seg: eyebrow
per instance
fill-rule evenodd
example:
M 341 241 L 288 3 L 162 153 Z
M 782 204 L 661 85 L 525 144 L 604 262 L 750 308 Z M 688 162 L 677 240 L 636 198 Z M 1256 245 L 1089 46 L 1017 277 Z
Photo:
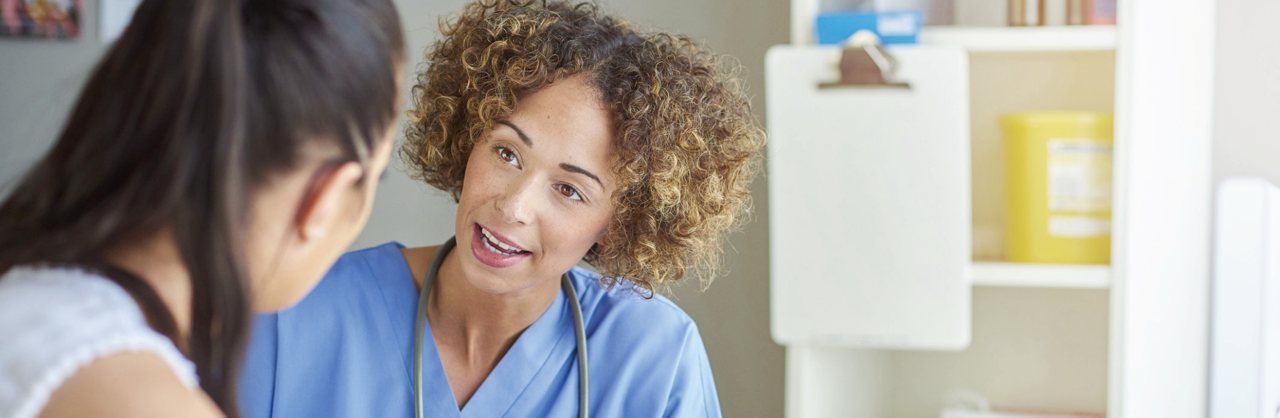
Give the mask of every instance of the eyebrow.
M 581 174 L 587 176 L 593 180 L 599 185 L 601 189 L 605 189 L 603 183 L 598 176 L 585 169 L 578 166 L 566 163 L 560 163 L 559 166 L 563 169 L 570 172 Z M 496 122 L 509 127 L 515 131 L 520 139 L 528 146 L 532 148 L 533 146 L 532 142 L 530 139 L 522 130 L 512 123 L 508 121 L 503 120 Z
M 498 121 L 497 123 L 507 126 L 513 129 L 521 140 L 528 146 L 532 148 L 533 146 L 532 142 L 528 136 L 518 127 L 512 123 L 508 121 Z
M 592 173 L 580 167 L 571 164 L 565 163 L 560 163 L 560 167 L 565 170 L 571 172 L 585 175 L 596 181 L 599 185 L 601 189 L 604 189 L 604 185 L 598 177 Z

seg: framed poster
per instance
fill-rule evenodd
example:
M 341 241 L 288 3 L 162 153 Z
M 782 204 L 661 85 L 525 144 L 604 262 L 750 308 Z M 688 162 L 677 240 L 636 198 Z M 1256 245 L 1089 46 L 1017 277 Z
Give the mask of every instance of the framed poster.
M 82 0 L 0 0 L 0 36 L 9 37 L 63 39 L 71 39 L 79 36 L 81 29 L 81 21 L 84 9 Z

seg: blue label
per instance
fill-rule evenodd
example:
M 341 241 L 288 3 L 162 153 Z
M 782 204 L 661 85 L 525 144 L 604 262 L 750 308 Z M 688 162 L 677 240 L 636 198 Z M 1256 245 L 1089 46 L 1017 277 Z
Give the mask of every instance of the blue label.
M 922 24 L 922 14 L 917 11 L 904 11 L 900 12 L 845 12 L 825 13 L 817 16 L 815 25 L 818 44 L 827 45 L 841 44 L 859 30 L 867 30 L 876 34 L 884 45 L 905 44 L 912 44 L 917 43 Z

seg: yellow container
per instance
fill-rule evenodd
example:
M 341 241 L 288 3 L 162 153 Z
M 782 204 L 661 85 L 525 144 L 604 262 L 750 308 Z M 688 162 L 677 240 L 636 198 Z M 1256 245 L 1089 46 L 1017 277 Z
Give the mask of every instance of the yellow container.
M 1028 112 L 1004 115 L 999 120 L 1004 134 L 1006 213 L 1006 257 L 1016 262 L 1108 264 L 1110 260 L 1113 116 L 1106 113 L 1082 112 Z

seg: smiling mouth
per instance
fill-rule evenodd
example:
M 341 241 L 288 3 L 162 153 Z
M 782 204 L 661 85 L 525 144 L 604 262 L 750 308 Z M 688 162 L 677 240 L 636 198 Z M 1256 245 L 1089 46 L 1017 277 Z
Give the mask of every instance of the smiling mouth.
M 529 252 L 513 244 L 510 244 L 500 239 L 484 227 L 476 224 L 481 234 L 481 240 L 486 250 L 499 255 L 508 256 L 515 256 L 529 253 Z

